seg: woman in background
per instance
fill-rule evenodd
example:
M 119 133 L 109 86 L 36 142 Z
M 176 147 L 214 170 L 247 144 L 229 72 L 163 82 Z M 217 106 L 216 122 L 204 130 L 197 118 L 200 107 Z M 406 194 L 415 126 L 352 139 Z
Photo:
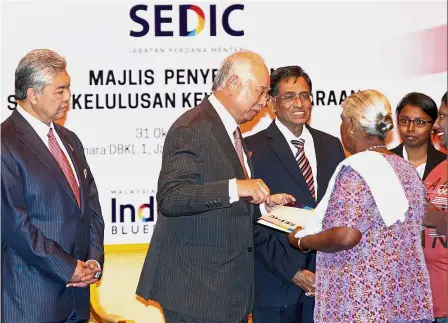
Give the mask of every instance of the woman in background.
M 427 198 L 429 202 L 425 219 L 425 225 L 433 226 L 436 229 L 425 229 L 423 241 L 424 253 L 430 277 L 433 300 L 435 322 L 440 323 L 448 323 L 447 298 L 447 262 L 447 220 L 447 174 L 448 164 L 446 158 L 435 167 L 432 170 L 424 180 L 427 190 Z M 441 105 L 439 109 L 438 116 L 433 128 L 435 133 L 439 138 L 441 146 L 448 150 L 448 123 L 447 92 L 442 98 Z
M 428 190 L 427 197 L 430 201 L 432 197 L 441 187 L 434 189 L 433 184 L 437 182 L 441 175 L 441 170 L 444 170 L 445 178 L 447 170 L 441 163 L 446 162 L 447 155 L 435 149 L 431 140 L 431 134 L 433 129 L 433 125 L 438 117 L 438 111 L 436 103 L 428 96 L 421 93 L 414 92 L 406 95 L 399 103 L 396 110 L 397 122 L 399 129 L 399 133 L 403 143 L 391 150 L 393 152 L 401 156 L 415 167 L 420 178 L 426 183 L 430 173 L 434 177 L 426 184 Z M 447 288 L 447 269 L 446 236 L 437 235 L 435 228 L 426 228 L 423 233 L 423 240 L 422 238 L 425 259 L 430 277 L 433 298 L 434 314 L 436 318 L 436 322 L 446 322 L 447 310 L 446 300 Z M 429 205 L 429 207 L 440 206 L 444 203 L 446 209 L 446 194 L 445 197 L 438 196 L 432 199 L 433 206 Z M 443 319 L 446 321 L 439 321 Z
M 403 143 L 390 151 L 409 161 L 416 169 L 421 179 L 425 179 L 429 172 L 441 162 L 446 160 L 447 155 L 439 151 L 432 145 L 431 137 L 432 127 L 438 116 L 438 111 L 436 103 L 428 96 L 421 93 L 413 92 L 408 94 L 401 100 L 396 109 L 397 122 L 399 133 Z
M 288 235 L 291 245 L 302 251 L 309 249 L 317 250 L 315 322 L 431 322 L 433 318 L 431 290 L 422 248 L 420 236 L 425 207 L 426 189 L 411 164 L 387 150 L 385 144 L 385 135 L 393 126 L 389 101 L 383 94 L 373 90 L 357 92 L 347 98 L 342 105 L 341 139 L 345 147 L 352 155 L 339 165 L 320 204 L 316 207 L 313 223 L 307 223 L 305 229 Z

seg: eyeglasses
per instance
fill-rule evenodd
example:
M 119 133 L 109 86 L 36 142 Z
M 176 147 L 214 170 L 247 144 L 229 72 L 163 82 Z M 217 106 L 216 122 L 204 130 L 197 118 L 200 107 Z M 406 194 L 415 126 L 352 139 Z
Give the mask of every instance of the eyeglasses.
M 260 88 L 256 88 L 257 93 L 261 96 L 264 96 L 264 98 L 266 101 L 267 104 L 271 99 L 271 97 L 268 93 L 270 89 L 269 88 L 265 89 Z
M 280 97 L 281 101 L 285 104 L 289 105 L 294 103 L 296 99 L 296 98 L 300 98 L 300 100 L 304 103 L 308 103 L 312 101 L 312 95 L 308 92 L 302 92 L 297 94 L 292 92 L 291 93 L 287 93 L 281 96 Z
M 265 86 L 257 86 L 248 81 L 241 81 L 244 83 L 255 89 L 257 93 L 261 96 L 263 96 L 267 103 L 268 102 L 270 101 L 272 97 L 268 94 L 270 90 L 270 88 L 266 88 Z
M 431 124 L 435 122 L 434 121 L 419 119 L 399 119 L 398 121 L 398 125 L 401 126 L 408 126 L 412 123 L 415 127 L 422 127 L 426 126 L 427 123 Z
M 269 89 L 264 90 L 258 89 L 257 88 L 257 92 L 261 95 L 259 96 L 264 95 L 264 97 L 267 103 L 268 102 L 271 100 L 271 96 L 268 94 L 269 90 Z

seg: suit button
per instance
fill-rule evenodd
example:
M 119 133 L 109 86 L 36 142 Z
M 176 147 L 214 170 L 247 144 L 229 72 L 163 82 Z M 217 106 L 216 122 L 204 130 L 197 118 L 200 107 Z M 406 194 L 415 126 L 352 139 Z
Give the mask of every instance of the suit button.
M 76 248 L 75 253 L 76 256 L 78 256 L 82 253 L 81 252 L 80 248 Z
M 248 252 L 252 252 L 252 247 L 250 247 L 246 250 L 248 250 Z

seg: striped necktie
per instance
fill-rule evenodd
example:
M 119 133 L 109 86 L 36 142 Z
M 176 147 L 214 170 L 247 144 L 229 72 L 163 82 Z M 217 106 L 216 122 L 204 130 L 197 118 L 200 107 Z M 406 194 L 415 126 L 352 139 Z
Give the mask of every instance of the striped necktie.
M 305 140 L 301 138 L 297 140 L 291 140 L 291 142 L 298 150 L 295 156 L 297 162 L 305 180 L 312 195 L 315 200 L 316 198 L 314 180 L 312 171 L 311 166 L 308 159 L 305 154 L 305 151 L 304 146 Z

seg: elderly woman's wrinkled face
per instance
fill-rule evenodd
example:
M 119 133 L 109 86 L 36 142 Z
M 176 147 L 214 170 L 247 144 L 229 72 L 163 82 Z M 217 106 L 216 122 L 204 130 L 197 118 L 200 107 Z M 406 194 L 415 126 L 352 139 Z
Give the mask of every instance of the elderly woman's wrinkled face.
M 398 128 L 400 136 L 403 142 L 406 147 L 421 147 L 429 141 L 432 128 L 432 122 L 431 117 L 427 114 L 418 106 L 407 104 L 400 112 L 398 116 Z

